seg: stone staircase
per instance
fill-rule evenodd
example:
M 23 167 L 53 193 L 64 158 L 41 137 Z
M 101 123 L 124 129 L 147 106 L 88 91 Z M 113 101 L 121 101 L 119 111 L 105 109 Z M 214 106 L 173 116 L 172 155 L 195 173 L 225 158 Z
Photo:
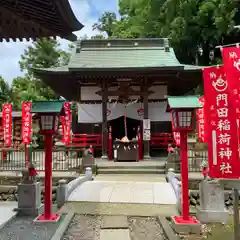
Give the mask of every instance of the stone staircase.
M 143 165 L 137 165 L 139 164 L 133 165 L 120 165 L 122 166 L 114 165 L 116 166 L 112 165 L 108 166 L 100 165 L 97 167 L 97 174 L 164 174 L 165 172 L 165 162 L 162 162 L 162 163 L 155 165 L 149 164 L 148 166 L 147 164 Z

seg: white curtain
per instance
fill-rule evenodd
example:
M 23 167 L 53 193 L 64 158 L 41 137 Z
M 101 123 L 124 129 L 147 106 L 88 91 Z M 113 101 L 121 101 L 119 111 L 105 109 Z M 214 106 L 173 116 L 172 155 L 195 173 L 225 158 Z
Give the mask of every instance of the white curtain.
M 78 104 L 78 122 L 81 123 L 101 123 L 102 121 L 102 104 Z M 154 103 L 149 103 L 148 108 L 149 106 L 149 118 L 150 118 L 152 122 L 157 121 L 171 121 L 171 117 L 170 113 L 166 113 L 166 102 L 156 102 Z M 116 119 L 124 115 L 124 113 L 125 109 L 124 104 L 117 103 L 119 104 L 109 103 L 108 104 L 108 115 L 107 119 L 110 120 Z M 138 109 L 142 108 L 142 104 L 140 103 L 132 103 L 134 104 L 129 104 L 126 108 L 126 117 L 138 120 L 142 120 L 143 119 L 143 115 L 139 115 L 138 110 Z

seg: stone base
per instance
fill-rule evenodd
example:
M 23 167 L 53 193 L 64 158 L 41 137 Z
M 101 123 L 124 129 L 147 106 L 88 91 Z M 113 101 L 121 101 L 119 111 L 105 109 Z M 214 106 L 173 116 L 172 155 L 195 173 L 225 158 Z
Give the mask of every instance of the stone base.
M 227 210 L 219 211 L 221 210 L 216 211 L 210 210 L 204 210 L 199 207 L 197 207 L 197 211 L 196 215 L 200 222 L 201 221 L 203 223 L 207 223 L 211 222 L 218 223 L 226 223 L 228 219 L 229 215 L 229 212 Z
M 40 208 L 44 205 L 42 204 L 37 208 L 15 208 L 14 211 L 16 211 L 18 216 L 36 216 L 40 214 Z
M 14 210 L 18 212 L 18 215 L 25 215 L 29 216 L 30 215 L 34 216 L 39 214 L 39 210 L 42 205 L 41 202 L 41 183 L 39 182 L 34 182 L 36 183 L 28 184 L 22 183 L 18 185 L 18 207 Z
M 175 232 L 179 234 L 201 234 L 201 224 L 195 217 L 191 216 L 189 216 L 189 220 L 184 220 L 183 221 L 182 216 L 175 216 L 171 218 L 171 225 Z
M 144 155 L 143 158 L 143 160 L 148 161 L 152 159 L 150 155 Z
M 33 220 L 33 223 L 55 223 L 59 221 L 61 217 L 61 215 L 59 214 L 51 214 L 50 218 L 45 218 L 44 214 L 43 214 L 39 216 Z
M 100 158 L 103 160 L 109 160 L 107 155 L 104 155 Z

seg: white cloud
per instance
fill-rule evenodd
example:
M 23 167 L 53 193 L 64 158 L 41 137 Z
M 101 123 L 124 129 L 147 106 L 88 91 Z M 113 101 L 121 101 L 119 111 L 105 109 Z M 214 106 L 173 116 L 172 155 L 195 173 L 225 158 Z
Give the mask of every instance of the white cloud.
M 92 29 L 92 25 L 97 21 L 101 14 L 105 11 L 117 11 L 117 4 L 118 0 L 69 0 L 70 3 L 75 14 L 77 18 L 84 26 L 82 30 L 75 33 L 78 37 L 86 35 L 90 37 L 96 34 Z M 0 73 L 10 84 L 14 77 L 24 75 L 20 71 L 18 62 L 20 59 L 20 55 L 24 53 L 24 49 L 31 43 L 25 42 L 16 42 L 18 43 L 10 42 L 11 43 L 2 42 L 0 45 Z M 64 49 L 66 49 L 68 45 L 68 41 L 61 39 L 60 41 Z

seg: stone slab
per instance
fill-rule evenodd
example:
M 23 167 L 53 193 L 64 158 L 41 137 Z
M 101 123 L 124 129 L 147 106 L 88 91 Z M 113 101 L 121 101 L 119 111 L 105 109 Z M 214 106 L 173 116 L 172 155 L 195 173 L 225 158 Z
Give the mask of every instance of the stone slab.
M 128 229 L 104 229 L 100 230 L 100 240 L 114 240 L 112 239 L 117 240 L 131 240 L 130 237 L 130 233 Z
M 178 224 L 173 221 L 172 220 L 171 225 L 172 227 L 176 233 L 185 235 L 186 234 L 196 234 L 200 235 L 201 233 L 201 226 L 200 222 L 199 224 Z
M 103 229 L 111 229 L 109 228 L 116 229 L 123 229 L 128 228 L 128 221 L 127 216 L 104 216 L 102 220 L 101 227 Z
M 150 182 L 146 182 L 110 181 L 93 181 L 91 182 L 86 182 L 81 185 L 74 190 L 67 200 L 70 202 L 95 202 L 118 203 L 139 203 L 158 204 L 175 205 L 177 201 L 173 190 L 170 184 L 162 182 L 158 183 Z

